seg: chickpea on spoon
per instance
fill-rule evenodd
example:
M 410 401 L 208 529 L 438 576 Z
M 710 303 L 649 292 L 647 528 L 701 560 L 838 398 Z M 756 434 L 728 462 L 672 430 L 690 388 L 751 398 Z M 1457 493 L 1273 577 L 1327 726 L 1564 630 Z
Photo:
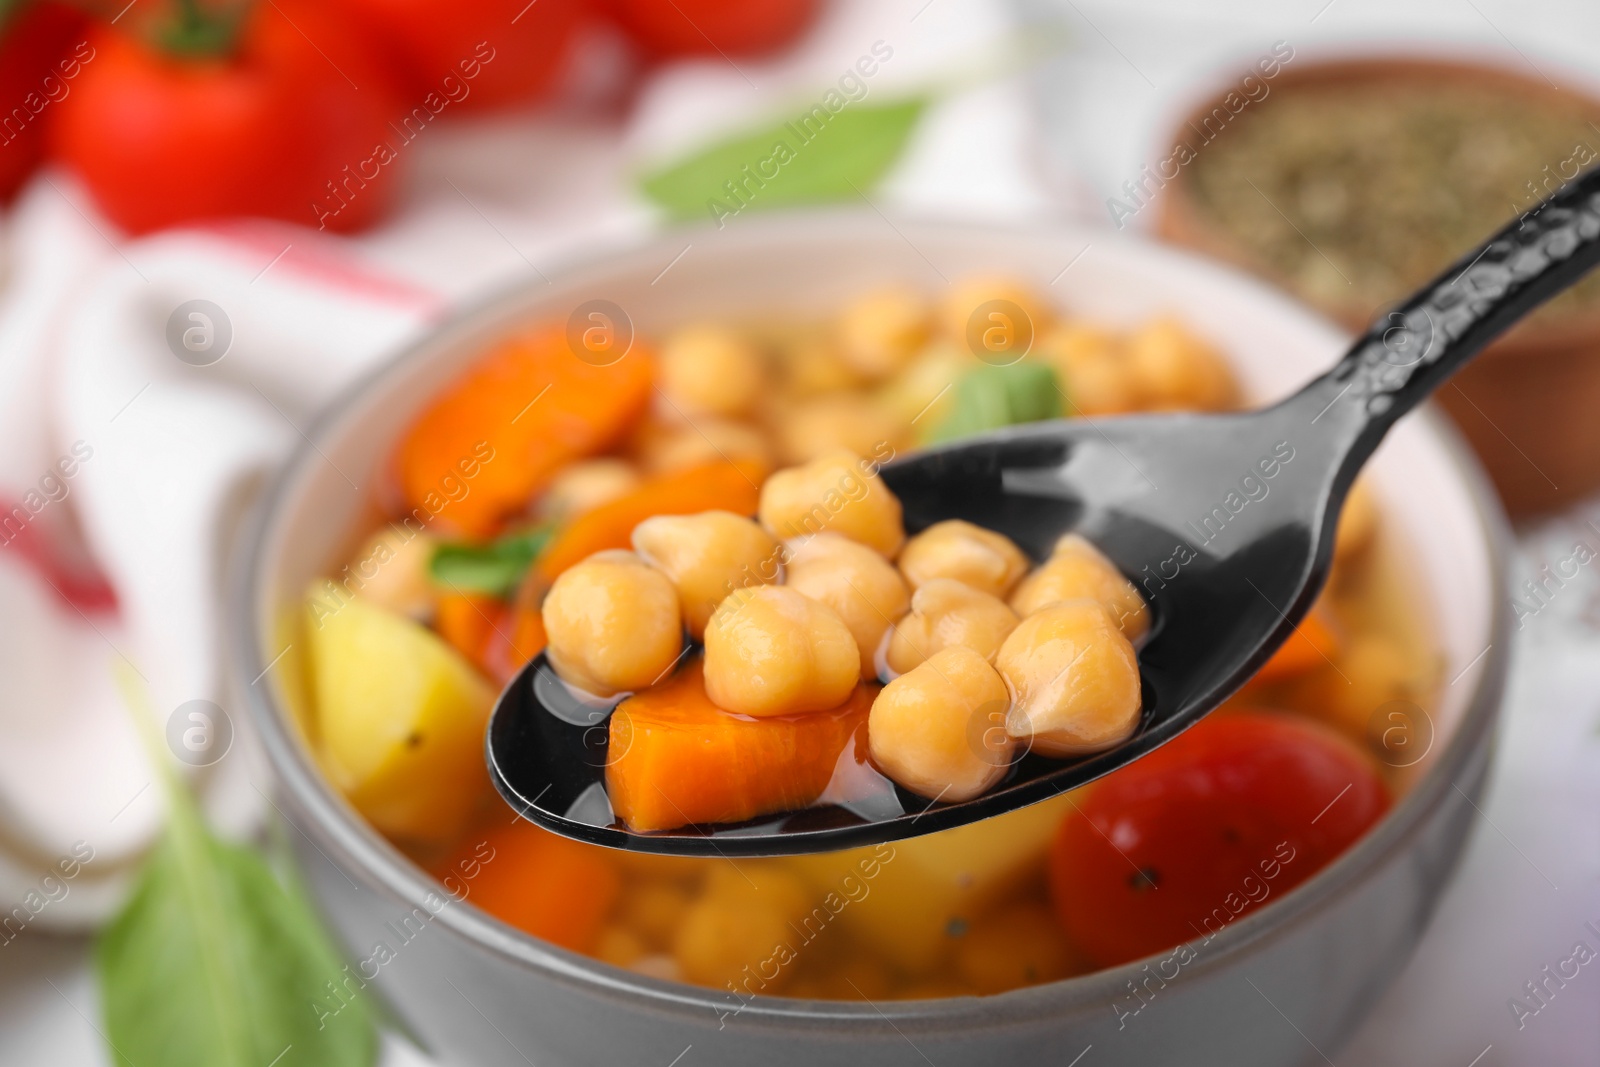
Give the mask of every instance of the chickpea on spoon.
M 1600 263 L 1600 170 L 1575 180 L 1376 323 L 1332 369 L 1280 403 L 1257 412 L 1048 421 L 1007 428 L 877 466 L 846 453 L 821 457 L 768 479 L 756 518 L 712 512 L 636 528 L 633 552 L 601 553 L 560 575 L 543 606 L 550 647 L 503 692 L 489 727 L 488 765 L 499 792 L 530 820 L 566 836 L 623 849 L 692 855 L 776 855 L 830 850 L 929 833 L 1032 804 L 1093 780 L 1155 749 L 1225 701 L 1288 639 L 1326 579 L 1340 509 L 1356 475 L 1391 426 L 1497 335 Z M 1250 475 L 1272 469 L 1273 491 L 1239 510 L 1203 543 L 1190 530 Z

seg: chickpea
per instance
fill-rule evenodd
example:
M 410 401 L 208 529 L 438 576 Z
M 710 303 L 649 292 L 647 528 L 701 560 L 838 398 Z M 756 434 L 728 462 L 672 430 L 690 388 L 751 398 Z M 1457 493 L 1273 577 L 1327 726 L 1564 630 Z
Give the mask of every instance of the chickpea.
M 1377 509 L 1369 481 L 1364 478 L 1357 478 L 1346 498 L 1343 509 L 1337 524 L 1334 551 L 1334 561 L 1338 564 L 1348 564 L 1361 554 L 1374 539 L 1378 517 Z
M 839 450 L 802 466 L 776 471 L 762 486 L 759 505 L 759 520 L 774 536 L 785 539 L 807 536 L 827 531 L 841 534 L 892 559 L 904 542 L 901 504 L 877 475 L 875 466 L 853 454 Z
M 649 950 L 639 938 L 623 926 L 609 925 L 601 929 L 594 946 L 594 956 L 607 963 L 620 967 L 629 967 L 649 954 Z
M 931 345 L 878 390 L 874 398 L 900 426 L 904 426 L 908 435 L 937 426 L 952 405 L 950 385 L 972 366 L 971 359 L 949 341 Z
M 349 576 L 349 584 L 359 596 L 393 612 L 418 618 L 426 617 L 434 610 L 438 591 L 430 578 L 430 563 L 438 542 L 430 535 L 402 527 L 391 525 L 368 540 L 357 552 L 340 577 Z
M 1085 597 L 1097 600 L 1110 612 L 1130 641 L 1139 641 L 1149 629 L 1149 615 L 1147 606 L 1137 590 L 1091 542 L 1076 534 L 1067 534 L 1058 541 L 1049 560 L 1021 582 L 1010 599 L 1010 606 L 1024 619 L 1055 602 Z
M 935 578 L 922 585 L 911 598 L 911 613 L 896 624 L 886 652 L 887 667 L 897 674 L 908 673 L 931 656 L 948 647 L 963 646 L 972 649 L 991 662 L 1005 639 L 1018 624 L 1019 618 L 1004 601 L 952 579 Z
M 866 456 L 884 444 L 900 439 L 902 427 L 887 408 L 860 394 L 842 393 L 806 401 L 787 410 L 777 423 L 777 435 L 781 454 L 789 463 L 806 463 L 840 450 Z
M 957 942 L 955 954 L 956 971 L 981 994 L 995 994 L 1024 986 L 1057 980 L 1086 967 L 1074 959 L 1056 916 L 1042 904 L 1020 904 L 976 919 Z
M 1355 636 L 1337 658 L 1337 668 L 1327 664 L 1315 668 L 1290 688 L 1291 707 L 1302 708 L 1361 743 L 1376 747 L 1385 756 L 1410 755 L 1406 753 L 1383 751 L 1383 730 L 1393 724 L 1377 715 L 1377 710 L 1390 701 L 1425 702 L 1432 687 L 1437 683 L 1437 661 L 1409 656 L 1405 645 L 1384 634 L 1366 633 Z M 1403 731 L 1391 735 L 1403 742 L 1412 736 Z M 1379 718 L 1381 724 L 1374 730 L 1373 718 Z
M 554 582 L 544 602 L 541 614 L 547 634 L 547 653 L 551 665 L 563 680 L 583 691 L 602 697 L 648 687 L 668 672 L 681 653 L 683 638 L 678 596 L 670 580 L 633 553 L 620 550 L 598 552 L 565 571 Z
M 766 984 L 746 992 L 775 992 L 794 977 L 795 967 L 781 965 L 771 969 L 775 946 L 793 941 L 794 928 L 814 906 L 801 879 L 775 865 L 745 861 L 738 868 L 717 866 L 709 875 L 703 895 L 686 913 L 673 941 L 673 956 L 686 979 L 721 990 L 731 984 L 745 992 L 746 970 L 753 974 L 763 967 L 769 968 L 758 980 Z
M 539 503 L 539 512 L 545 518 L 567 521 L 594 508 L 625 495 L 638 487 L 641 479 L 636 468 L 624 460 L 615 458 L 600 458 L 570 464 L 553 479 Z
M 1004 597 L 1029 569 L 1031 561 L 1008 537 L 962 520 L 944 520 L 929 527 L 907 541 L 899 559 L 900 570 L 914 589 L 935 578 L 953 579 L 995 597 Z
M 718 461 L 739 462 L 758 469 L 762 477 L 774 467 L 772 449 L 764 434 L 756 427 L 748 423 L 702 417 L 690 425 L 676 427 L 661 434 L 642 449 L 640 458 L 652 474 L 671 473 Z
M 715 325 L 703 324 L 679 329 L 667 339 L 661 350 L 659 365 L 662 393 L 682 415 L 716 415 L 734 417 L 750 413 L 762 396 L 766 371 L 760 352 L 735 330 Z
M 891 286 L 871 292 L 859 298 L 846 308 L 839 320 L 841 351 L 847 362 L 859 373 L 874 380 L 886 377 L 904 366 L 928 339 L 930 317 L 926 302 L 920 294 L 908 286 Z
M 1053 316 L 1049 308 L 1031 288 L 1017 280 L 997 277 L 974 277 L 958 282 L 949 292 L 941 309 L 941 323 L 948 336 L 957 342 L 963 351 L 969 351 L 968 338 L 969 322 L 979 307 L 992 301 L 1007 301 L 1021 311 L 1034 338 L 1039 339 L 1051 324 Z M 1009 323 L 1012 330 L 1020 330 L 1024 323 Z
M 705 631 L 704 673 L 706 692 L 712 702 L 727 711 L 759 717 L 819 711 L 837 707 L 849 697 L 860 677 L 860 656 L 850 630 L 832 609 L 791 589 L 779 586 L 761 586 L 739 591 L 725 599 L 712 616 Z
M 1233 406 L 1237 396 L 1237 386 L 1227 365 L 1219 354 L 1173 319 L 1161 317 L 1135 330 L 1127 342 L 1128 358 L 1144 401 L 1142 407 L 1154 410 L 1186 409 L 1203 410 L 1223 410 Z
M 1105 331 L 1077 324 L 1063 324 L 1042 341 L 1043 353 L 1061 375 L 1072 413 L 1093 416 L 1125 413 L 1138 409 L 1140 385 L 1135 371 L 1115 336 Z
M 1058 602 L 1024 618 L 1002 645 L 995 662 L 1014 699 L 1006 727 L 1012 738 L 1031 739 L 1033 749 L 1050 756 L 1066 756 L 1098 751 L 1130 737 L 1141 715 L 1141 685 L 1134 648 L 1105 607 L 1095 600 L 1081 599 Z
M 691 515 L 660 515 L 644 520 L 633 529 L 632 544 L 637 554 L 668 577 L 676 589 L 684 625 L 693 638 L 702 639 L 709 616 L 724 599 L 739 588 L 776 582 L 781 564 L 781 550 L 777 542 L 754 521 L 726 511 L 709 511 Z
M 862 379 L 844 358 L 831 335 L 808 334 L 791 341 L 780 349 L 783 376 L 782 387 L 791 398 L 805 398 L 854 389 L 863 384 Z
M 693 894 L 687 886 L 671 882 L 646 882 L 629 886 L 618 904 L 617 922 L 647 947 L 657 948 L 669 945 L 685 914 L 691 906 Z
M 830 607 L 847 625 L 858 647 L 862 679 L 874 679 L 877 675 L 875 656 L 886 632 L 910 607 L 910 592 L 897 570 L 874 550 L 834 533 L 822 533 L 803 541 L 791 542 L 791 553 L 786 569 L 785 586 Z
M 902 786 L 923 796 L 957 802 L 981 795 L 1007 772 L 1014 744 L 1004 724 L 1010 701 L 1003 679 L 981 654 L 960 645 L 943 649 L 912 670 L 889 683 L 876 697 L 869 714 L 868 734 L 871 757 L 888 776 Z

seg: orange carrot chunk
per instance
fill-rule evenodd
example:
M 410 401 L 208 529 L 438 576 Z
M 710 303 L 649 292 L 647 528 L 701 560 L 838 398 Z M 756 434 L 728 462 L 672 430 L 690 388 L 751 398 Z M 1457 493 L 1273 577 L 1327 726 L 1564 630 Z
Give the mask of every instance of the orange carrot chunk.
M 569 462 L 601 450 L 622 435 L 645 409 L 654 379 L 653 356 L 639 343 L 618 361 L 603 367 L 579 358 L 569 347 L 563 329 L 549 328 L 513 337 L 494 349 L 423 412 L 401 441 L 395 456 L 399 483 L 407 504 L 437 519 L 439 523 L 478 538 L 491 533 L 502 518 L 521 509 Z
M 747 516 L 755 515 L 759 498 L 760 468 L 750 463 L 718 461 L 653 478 L 631 493 L 583 513 L 557 535 L 536 563 L 536 572 L 547 584 L 567 568 L 598 551 L 629 547 L 634 527 L 646 519 L 658 515 L 680 515 L 720 509 Z
M 487 674 L 502 687 L 509 683 L 525 665 L 545 648 L 546 635 L 541 614 L 537 604 L 530 607 L 520 602 L 502 608 L 494 629 L 488 632 L 480 664 Z
M 486 640 L 501 609 L 501 602 L 490 596 L 471 593 L 445 593 L 438 598 L 434 621 L 434 630 L 447 642 L 471 661 L 478 663 Z
M 865 759 L 867 715 L 878 686 L 861 685 L 839 709 L 802 715 L 753 719 L 732 714 L 714 705 L 705 693 L 701 664 L 697 660 L 667 683 L 622 701 L 611 717 L 606 785 L 615 814 L 635 831 L 667 830 L 691 824 L 734 822 L 809 806 L 822 796 L 854 739 L 857 758 Z
M 565 839 L 510 815 L 505 825 L 468 835 L 456 852 L 433 870 L 451 894 L 534 936 L 578 952 L 591 952 L 600 929 L 621 892 L 621 871 L 605 848 Z
M 1330 662 L 1337 658 L 1340 644 L 1336 634 L 1322 610 L 1316 609 L 1307 614 L 1287 640 L 1273 655 L 1255 676 L 1255 681 L 1270 682 L 1285 679 Z

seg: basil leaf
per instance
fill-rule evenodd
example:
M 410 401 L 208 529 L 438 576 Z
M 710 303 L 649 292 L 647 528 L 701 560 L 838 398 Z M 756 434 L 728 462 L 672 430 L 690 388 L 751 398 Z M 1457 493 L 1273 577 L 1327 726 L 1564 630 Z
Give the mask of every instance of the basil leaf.
M 708 213 L 719 222 L 743 210 L 849 199 L 872 187 L 899 157 L 929 99 L 920 96 L 885 104 L 848 104 L 832 113 L 823 104 L 772 126 L 734 136 L 647 174 L 640 180 L 643 193 L 675 219 L 682 220 Z
M 250 849 L 218 840 L 198 824 L 189 830 L 173 827 L 148 860 L 132 899 L 102 936 L 96 953 L 106 1034 L 119 1064 L 173 1067 L 297 1067 L 366 1067 L 376 1061 L 376 1043 L 370 1011 L 320 930 L 310 923 L 308 908 L 293 901 L 266 863 Z
M 249 848 L 217 839 L 206 826 L 195 803 L 164 762 L 160 764 L 169 808 L 164 836 L 146 861 L 132 896 L 100 937 L 95 957 L 107 1041 L 118 1067 L 265 1067 L 368 1067 L 376 1061 L 377 1043 L 370 1004 L 323 931 L 297 884 L 285 886 L 262 857 Z M 150 740 L 151 758 L 167 759 L 158 740 Z M 135 711 L 143 715 L 149 702 L 139 694 Z M 135 686 L 121 678 L 125 692 Z
M 487 544 L 443 543 L 436 548 L 429 564 L 430 575 L 434 581 L 455 591 L 480 593 L 501 597 L 514 590 L 553 535 L 552 527 L 542 526 L 505 536 Z
M 1059 417 L 1062 413 L 1062 396 L 1054 370 L 1048 364 L 1024 361 L 1008 366 L 983 365 L 967 371 L 954 383 L 949 411 L 927 434 L 927 443 L 943 442 L 1011 425 Z

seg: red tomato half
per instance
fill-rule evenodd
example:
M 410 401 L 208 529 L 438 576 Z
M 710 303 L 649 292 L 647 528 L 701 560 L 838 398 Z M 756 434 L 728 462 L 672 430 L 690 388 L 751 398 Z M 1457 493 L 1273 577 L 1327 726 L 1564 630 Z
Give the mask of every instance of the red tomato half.
M 723 54 L 730 56 L 758 55 L 776 50 L 794 40 L 813 22 L 820 6 L 817 0 L 633 0 L 610 0 L 610 8 L 626 32 L 647 52 L 664 56 Z
M 391 78 L 346 26 L 311 0 L 275 0 L 252 5 L 232 49 L 220 56 L 174 55 L 148 42 L 148 27 L 97 26 L 89 38 L 95 57 L 84 65 L 71 94 L 62 103 L 52 135 L 54 156 L 80 174 L 103 211 L 122 227 L 136 234 L 192 220 L 257 215 L 346 231 L 364 226 L 386 211 L 401 160 L 395 152 L 377 153 L 378 147 L 398 140 L 389 123 L 400 114 Z
M 79 11 L 57 2 L 24 4 L 0 19 L 0 200 L 9 199 L 32 172 L 44 154 L 45 132 L 61 101 L 72 92 L 75 79 L 88 52 L 84 37 L 85 19 Z
M 1051 892 L 1068 935 L 1100 966 L 1113 966 L 1202 938 L 1311 877 L 1371 827 L 1389 807 L 1390 797 L 1370 758 L 1349 741 L 1311 721 L 1268 713 L 1248 712 L 1210 716 L 1163 747 L 1095 784 L 1062 825 L 1051 856 Z
M 587 0 L 335 0 L 384 45 L 403 77 L 414 104 L 422 104 L 429 93 L 450 101 L 450 109 L 463 112 L 489 109 L 539 99 L 552 88 L 566 58 L 574 32 L 588 10 Z

